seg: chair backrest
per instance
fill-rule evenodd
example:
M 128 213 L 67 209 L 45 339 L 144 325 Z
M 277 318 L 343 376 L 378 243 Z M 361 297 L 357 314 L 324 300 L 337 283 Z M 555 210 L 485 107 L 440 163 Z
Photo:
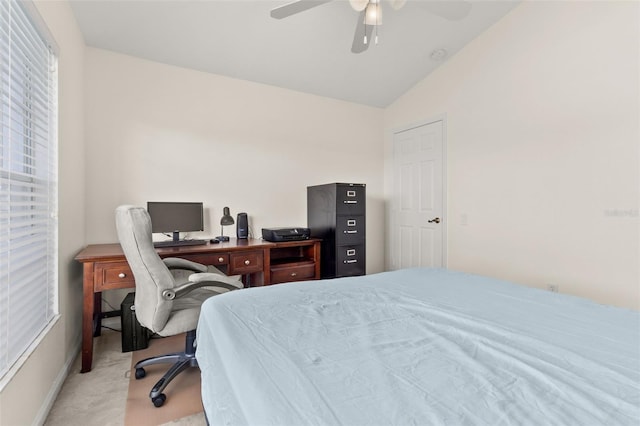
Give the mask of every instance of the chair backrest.
M 149 214 L 144 208 L 127 205 L 117 207 L 115 214 L 118 237 L 128 263 L 134 275 L 136 292 L 135 301 L 136 317 L 143 326 L 155 332 L 164 328 L 173 307 L 173 302 L 162 297 L 162 292 L 175 286 L 175 282 L 171 273 L 154 248 L 152 240 L 151 221 Z

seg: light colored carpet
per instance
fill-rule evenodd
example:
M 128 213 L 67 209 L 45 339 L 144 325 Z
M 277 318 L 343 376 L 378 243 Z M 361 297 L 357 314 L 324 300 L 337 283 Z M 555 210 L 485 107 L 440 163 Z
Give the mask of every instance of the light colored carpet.
M 84 374 L 80 373 L 82 357 L 78 356 L 45 422 L 45 426 L 92 425 L 124 425 L 124 411 L 129 383 L 129 376 L 131 361 L 131 353 L 121 353 L 121 336 L 119 332 L 104 330 L 101 337 L 94 338 L 94 353 L 92 371 Z
M 105 329 L 101 337 L 94 338 L 94 355 L 92 372 L 80 374 L 81 364 L 80 356 L 78 356 L 45 422 L 45 426 L 125 426 L 125 414 L 128 401 L 129 386 L 131 382 L 137 382 L 144 387 L 142 393 L 144 397 L 141 405 L 159 411 L 170 407 L 169 402 L 173 400 L 174 409 L 179 399 L 172 397 L 180 390 L 172 385 L 179 386 L 179 382 L 170 384 L 167 389 L 167 401 L 163 407 L 155 408 L 148 398 L 148 393 L 155 382 L 150 375 L 141 380 L 129 379 L 132 374 L 132 352 L 121 353 L 121 333 Z M 201 404 L 199 389 L 199 370 L 191 369 L 198 375 L 197 396 L 198 411 L 194 414 L 186 412 L 193 409 L 176 409 L 170 419 L 161 419 L 156 423 L 143 423 L 147 424 L 163 424 L 175 426 L 186 426 L 205 425 L 206 423 Z M 175 349 L 180 351 L 184 345 L 184 337 Z M 167 365 L 158 365 L 157 368 L 163 371 Z M 155 345 L 155 338 L 150 348 Z

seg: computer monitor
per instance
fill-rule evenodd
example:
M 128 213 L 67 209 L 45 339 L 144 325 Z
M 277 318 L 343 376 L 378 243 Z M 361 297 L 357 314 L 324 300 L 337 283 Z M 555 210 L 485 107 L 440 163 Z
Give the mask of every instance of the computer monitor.
M 147 210 L 151 219 L 153 233 L 173 233 L 173 242 L 179 242 L 179 232 L 204 231 L 203 210 L 203 202 L 147 202 Z

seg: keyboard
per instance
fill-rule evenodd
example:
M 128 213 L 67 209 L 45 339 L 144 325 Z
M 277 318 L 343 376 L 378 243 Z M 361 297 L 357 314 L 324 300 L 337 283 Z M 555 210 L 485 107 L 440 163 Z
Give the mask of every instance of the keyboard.
M 153 243 L 154 247 L 158 248 L 159 247 L 169 247 L 188 246 L 203 245 L 207 243 L 207 240 L 197 239 L 192 239 L 188 240 L 183 240 L 175 241 L 171 240 L 167 241 L 157 241 Z

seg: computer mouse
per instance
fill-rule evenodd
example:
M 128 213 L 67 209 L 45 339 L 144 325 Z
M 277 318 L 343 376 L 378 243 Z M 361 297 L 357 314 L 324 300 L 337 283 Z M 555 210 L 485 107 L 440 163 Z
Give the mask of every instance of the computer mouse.
M 218 244 L 220 241 L 214 238 L 215 239 L 211 239 L 210 242 L 212 244 Z

